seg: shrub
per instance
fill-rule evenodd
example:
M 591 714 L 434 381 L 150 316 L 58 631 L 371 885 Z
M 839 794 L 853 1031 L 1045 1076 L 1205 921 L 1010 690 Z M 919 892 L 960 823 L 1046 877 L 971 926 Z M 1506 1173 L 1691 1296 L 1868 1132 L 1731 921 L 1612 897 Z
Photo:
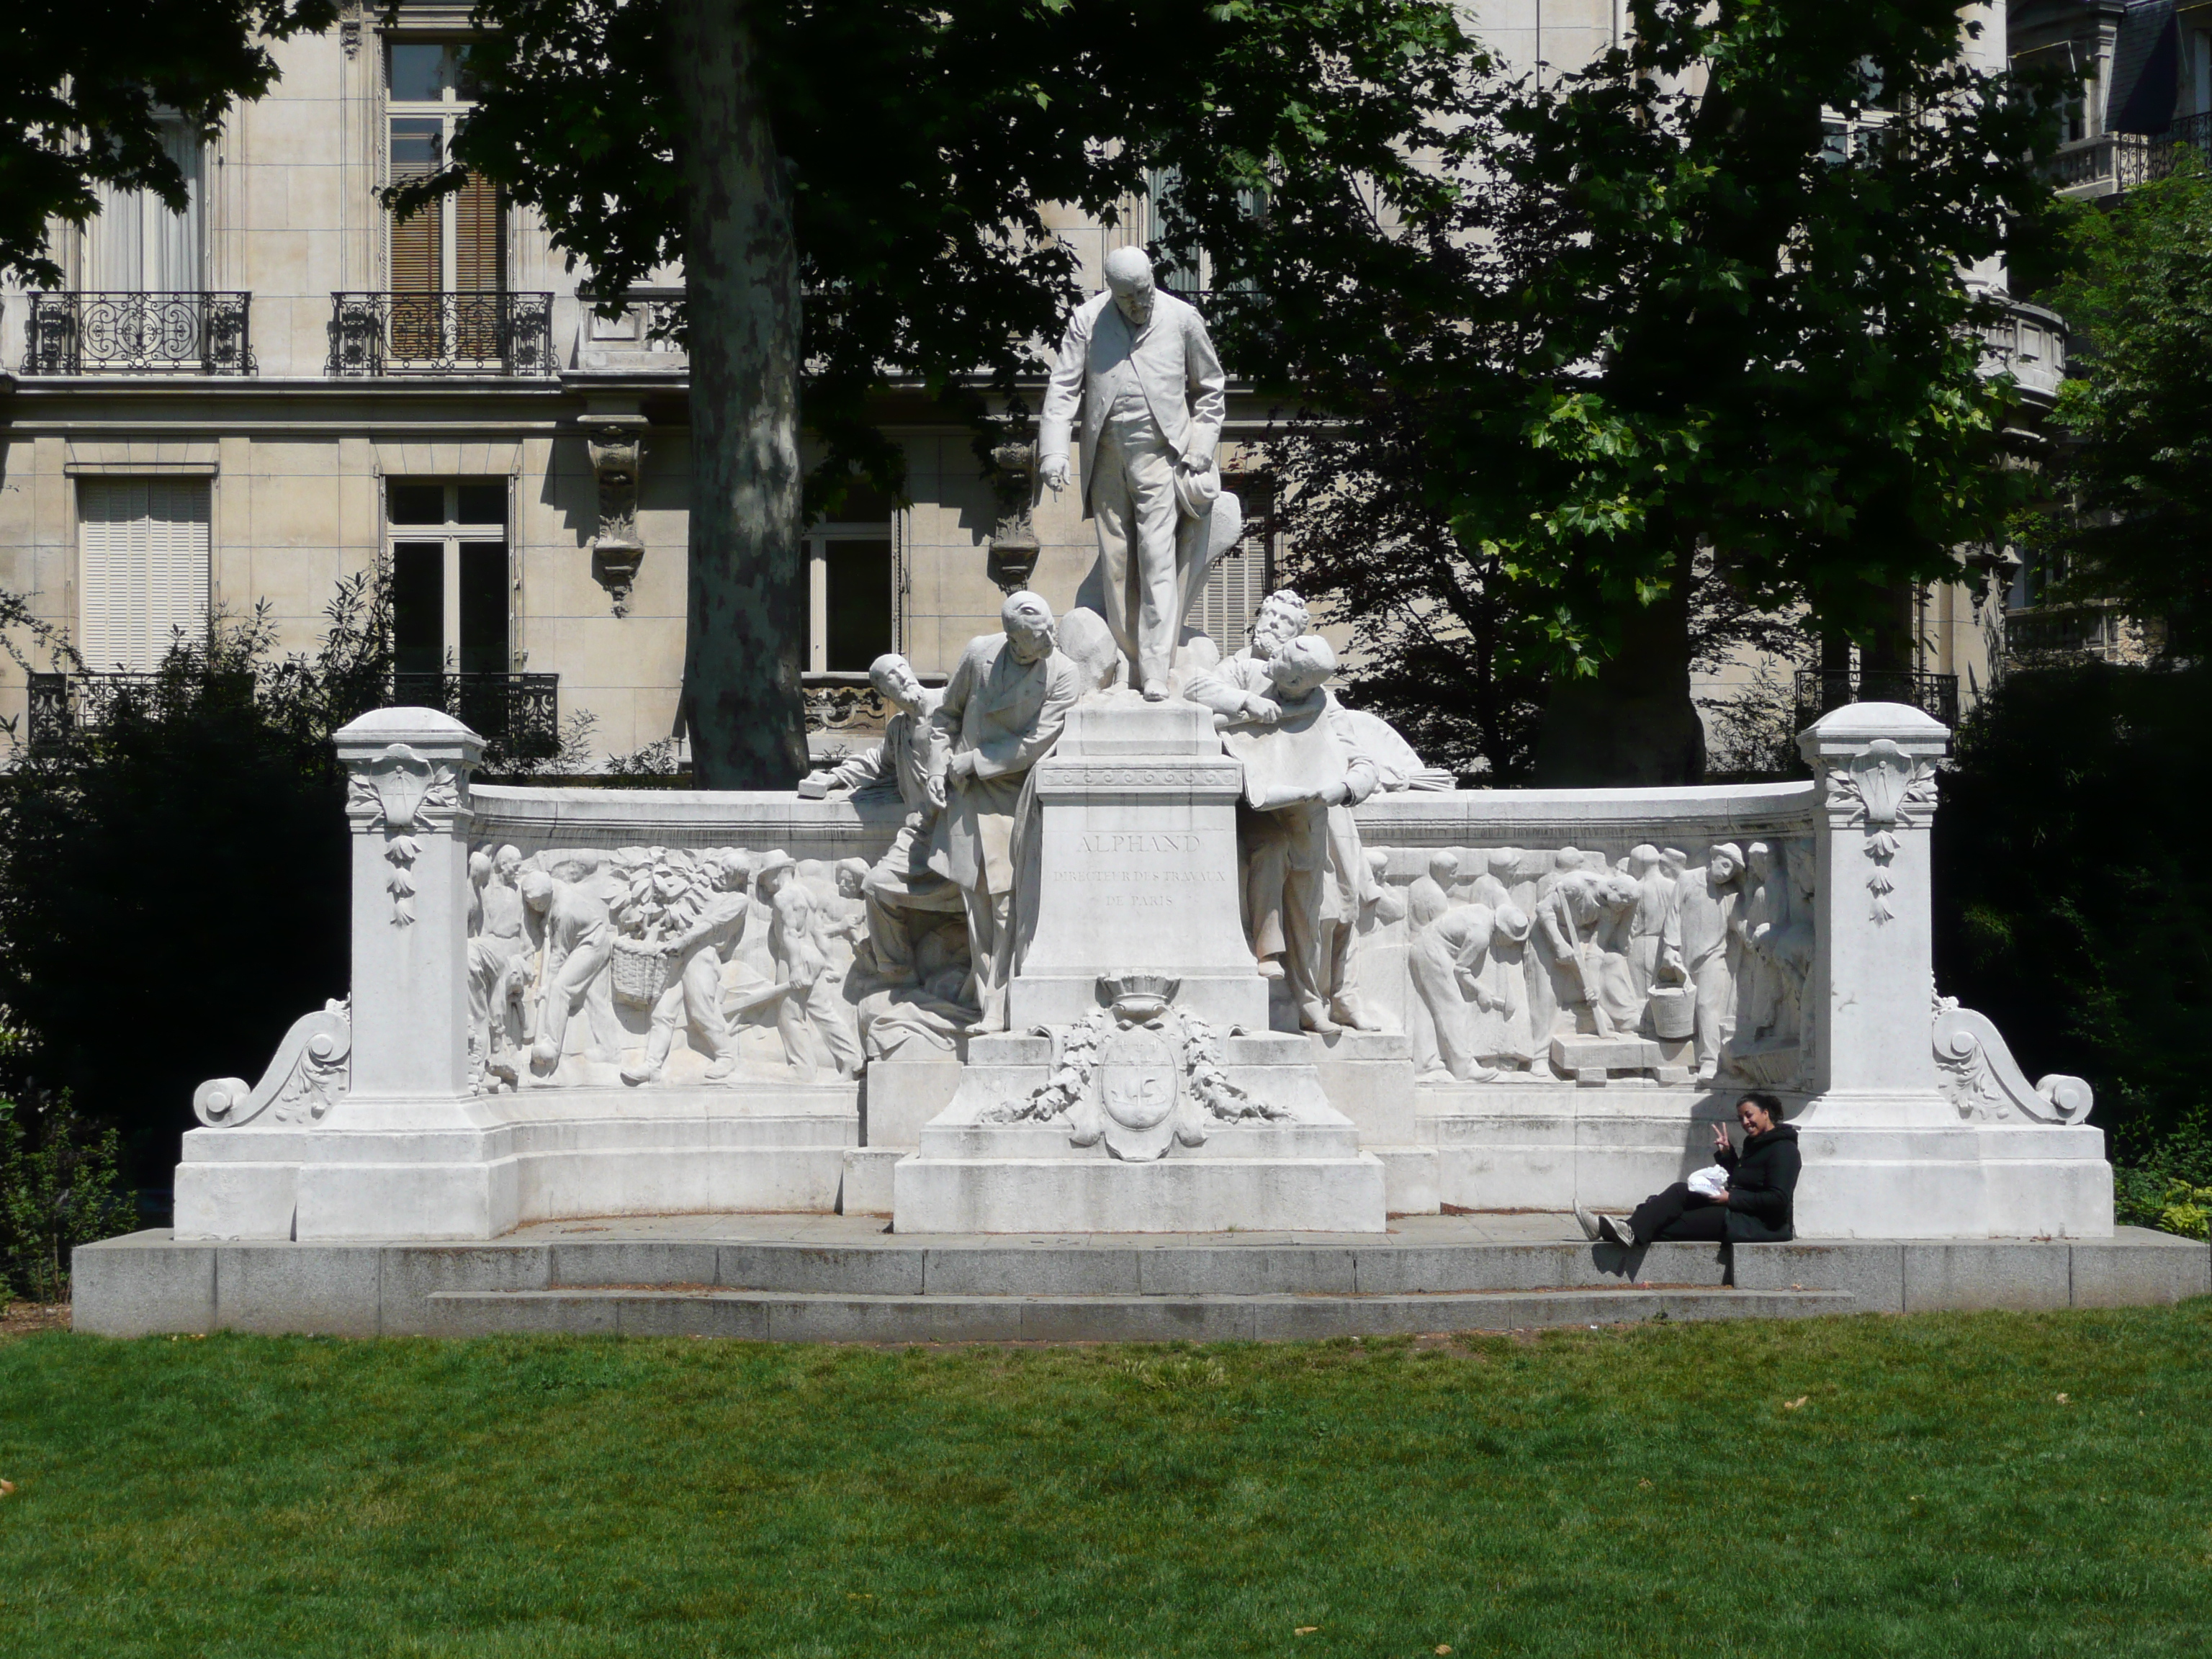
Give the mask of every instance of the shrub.
M 342 585 L 315 652 L 278 659 L 266 615 L 215 621 L 204 640 L 178 640 L 149 684 L 116 698 L 100 726 L 63 744 L 21 754 L 0 781 L 0 1001 L 21 1041 L 0 1062 L 0 1084 L 21 1100 L 66 1091 L 89 1118 L 120 1128 L 126 1158 L 143 1185 L 167 1187 L 194 1086 L 209 1077 L 252 1071 L 270 1056 L 293 1018 L 346 988 L 349 855 L 343 775 L 328 742 L 331 732 L 380 701 L 389 668 L 388 614 L 370 577 Z
M 0 1098 L 0 1304 L 11 1291 L 33 1302 L 55 1303 L 68 1299 L 71 1247 L 132 1231 L 136 1208 L 120 1181 L 121 1139 L 112 1127 L 97 1132 L 80 1116 L 65 1094 L 41 1110 Z
M 2098 1091 L 2094 1121 L 2112 1133 L 2123 1158 L 2146 1158 L 2154 1146 L 2181 1146 L 2212 1103 L 2212 1081 L 2202 1064 L 2203 1034 L 2212 1028 L 2212 866 L 2204 856 L 2203 805 L 2212 793 L 2212 667 L 2159 668 L 2091 664 L 2011 673 L 1963 723 L 1935 822 L 1936 962 L 1940 987 L 1996 1021 L 2030 1077 L 2057 1071 L 2085 1076 Z M 2212 1167 L 2195 1180 L 2212 1185 Z

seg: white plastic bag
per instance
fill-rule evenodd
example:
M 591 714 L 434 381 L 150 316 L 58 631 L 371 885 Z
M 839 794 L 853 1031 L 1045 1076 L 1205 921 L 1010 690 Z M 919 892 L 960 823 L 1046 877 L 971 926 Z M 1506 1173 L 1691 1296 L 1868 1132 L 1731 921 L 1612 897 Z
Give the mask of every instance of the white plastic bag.
M 1725 1194 L 1729 1179 L 1727 1171 L 1719 1165 L 1711 1165 L 1696 1170 L 1686 1180 L 1691 1194 L 1709 1198 L 1719 1198 Z

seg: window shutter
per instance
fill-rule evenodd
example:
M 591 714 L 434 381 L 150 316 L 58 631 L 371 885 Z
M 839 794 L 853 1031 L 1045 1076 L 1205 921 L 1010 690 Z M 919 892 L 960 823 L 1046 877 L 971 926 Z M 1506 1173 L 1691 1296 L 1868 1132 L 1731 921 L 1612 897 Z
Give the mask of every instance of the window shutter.
M 193 642 L 204 638 L 208 625 L 210 578 L 210 488 L 203 479 L 82 479 L 79 491 L 81 556 L 81 653 L 89 670 L 145 672 L 158 667 L 179 629 Z
M 394 293 L 413 295 L 437 294 L 443 289 L 442 204 L 434 203 L 422 211 L 392 220 L 390 237 L 390 287 Z M 442 156 L 442 123 L 437 118 L 394 117 L 391 124 L 390 171 L 392 183 L 396 185 L 431 176 L 438 170 Z
M 1257 489 L 1238 483 L 1239 493 L 1248 500 L 1245 532 L 1237 546 L 1223 555 L 1209 571 L 1206 585 L 1192 617 L 1193 624 L 1212 638 L 1225 657 L 1249 644 L 1250 626 L 1261 602 L 1271 590 L 1272 551 L 1267 529 L 1270 501 L 1264 487 Z
M 501 194 L 497 187 L 480 174 L 470 173 L 456 198 L 456 289 L 463 293 L 498 293 L 503 289 L 504 242 Z

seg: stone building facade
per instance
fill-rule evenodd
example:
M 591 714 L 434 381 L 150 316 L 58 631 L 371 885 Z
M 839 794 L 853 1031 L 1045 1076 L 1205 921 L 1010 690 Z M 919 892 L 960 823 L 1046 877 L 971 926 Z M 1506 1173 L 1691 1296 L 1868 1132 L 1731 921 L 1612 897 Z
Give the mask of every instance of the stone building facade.
M 0 588 L 27 595 L 97 671 L 147 669 L 178 629 L 265 606 L 285 650 L 310 647 L 340 580 L 390 562 L 401 662 L 422 702 L 434 684 L 480 725 L 592 718 L 586 748 L 595 761 L 665 743 L 681 757 L 678 698 L 685 622 L 687 378 L 682 354 L 650 337 L 654 313 L 681 295 L 678 276 L 635 294 L 623 319 L 598 318 L 535 219 L 487 191 L 465 191 L 417 222 L 396 225 L 374 192 L 433 161 L 470 97 L 460 54 L 469 8 L 453 0 L 408 0 L 394 19 L 361 5 L 334 31 L 278 47 L 283 79 L 206 147 L 179 143 L 194 199 L 187 215 L 122 193 L 87 230 L 56 238 L 67 286 L 52 295 L 0 291 Z M 908 461 L 912 506 L 860 502 L 806 533 L 811 611 L 807 682 L 825 721 L 853 719 L 866 663 L 881 649 L 903 650 L 927 678 L 948 672 L 969 637 L 994 627 L 1004 586 L 1030 555 L 1003 531 L 965 429 L 894 397 L 884 415 Z M 1624 22 L 1619 0 L 1498 0 L 1476 8 L 1475 26 L 1512 63 L 1572 63 L 1611 42 Z M 1923 596 L 1921 666 L 1985 684 L 1994 634 L 1981 571 Z M 1064 607 L 1095 561 L 1095 541 L 1074 489 L 1039 501 L 1030 584 Z M 1278 550 L 1255 534 L 1218 568 L 1198 620 L 1233 647 L 1273 579 Z M 2030 385 L 2055 384 L 2064 337 L 2054 318 L 2019 307 L 2004 349 Z M 1223 455 L 1231 489 L 1265 492 L 1254 458 L 1268 411 L 1232 386 Z M 34 687 L 12 665 L 0 672 L 0 717 L 16 727 L 88 715 L 79 684 L 33 708 Z M 1105 253 L 1146 231 L 1140 204 L 1117 228 L 1072 216 L 1061 225 L 1095 289 Z

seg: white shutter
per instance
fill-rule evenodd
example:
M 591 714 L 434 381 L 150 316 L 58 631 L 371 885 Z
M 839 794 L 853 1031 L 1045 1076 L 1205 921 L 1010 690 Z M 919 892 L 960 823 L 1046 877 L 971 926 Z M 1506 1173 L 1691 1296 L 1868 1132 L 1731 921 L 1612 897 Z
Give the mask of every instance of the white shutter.
M 1225 657 L 1249 643 L 1250 626 L 1258 608 L 1269 590 L 1271 572 L 1268 544 L 1264 528 L 1248 523 L 1248 533 L 1212 566 L 1192 619 L 1194 625 L 1215 641 Z
M 210 488 L 204 479 L 87 478 L 79 485 L 81 654 L 92 672 L 148 671 L 158 666 L 179 629 L 193 642 L 204 639 L 208 623 L 210 582 Z

